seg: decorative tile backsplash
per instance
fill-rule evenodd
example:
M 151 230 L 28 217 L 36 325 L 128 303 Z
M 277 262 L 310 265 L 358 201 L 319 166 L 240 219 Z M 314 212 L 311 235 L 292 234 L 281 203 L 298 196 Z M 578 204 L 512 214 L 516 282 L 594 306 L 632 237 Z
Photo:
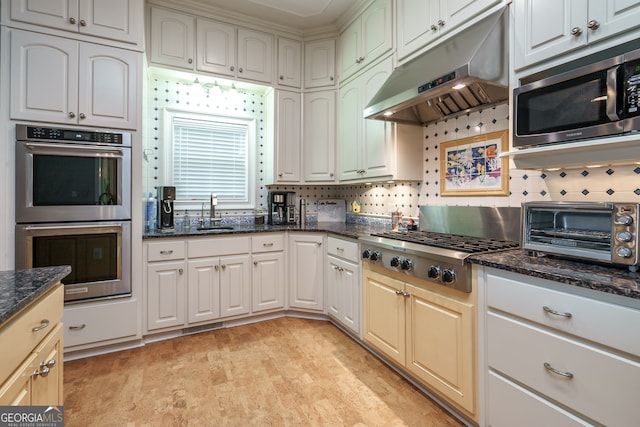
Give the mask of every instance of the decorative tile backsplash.
M 464 196 L 446 197 L 440 195 L 440 143 L 509 128 L 509 105 L 503 104 L 498 106 L 428 125 L 424 129 L 424 177 L 422 182 L 404 182 L 369 184 L 349 184 L 337 186 L 281 185 L 270 186 L 274 191 L 293 191 L 307 200 L 307 213 L 311 218 L 317 212 L 317 201 L 326 198 L 345 198 L 348 212 L 352 201 L 357 200 L 361 201 L 361 213 L 386 218 L 392 211 L 399 210 L 406 216 L 417 217 L 419 205 L 520 206 L 522 202 L 551 200 L 558 201 L 623 201 L 640 202 L 640 166 L 621 166 L 549 171 L 519 170 L 510 164 L 509 196 Z M 161 174 L 162 160 L 161 111 L 164 106 L 196 111 L 222 111 L 237 110 L 245 114 L 255 114 L 260 120 L 264 116 L 263 95 L 249 92 L 234 93 L 230 91 L 203 96 L 200 87 L 166 79 L 149 79 L 149 112 L 144 152 L 144 164 L 145 194 L 157 185 L 168 184 L 162 182 Z M 264 168 L 258 164 L 257 207 L 266 208 L 268 188 L 264 184 Z M 222 217 L 253 216 L 253 211 L 222 211 Z M 261 143 L 258 152 L 258 163 L 265 157 Z

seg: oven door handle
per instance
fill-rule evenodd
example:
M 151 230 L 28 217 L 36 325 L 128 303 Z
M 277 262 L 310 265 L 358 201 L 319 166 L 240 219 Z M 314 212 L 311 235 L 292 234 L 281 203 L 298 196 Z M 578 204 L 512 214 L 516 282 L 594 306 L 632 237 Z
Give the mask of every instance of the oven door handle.
M 72 225 L 64 224 L 63 228 L 59 223 L 57 226 L 35 225 L 29 225 L 21 226 L 20 228 L 25 231 L 40 230 L 60 230 L 61 228 L 65 230 L 74 229 L 74 230 L 93 229 L 99 228 L 102 229 L 108 229 L 112 227 L 118 230 L 119 226 L 118 225 L 106 224 L 103 225 L 99 224 L 94 224 Z
M 67 156 L 70 152 L 77 156 L 82 153 L 90 153 L 97 156 L 110 156 L 115 155 L 121 157 L 124 155 L 123 149 L 119 148 L 108 148 L 100 146 L 84 146 L 64 144 L 57 144 L 53 146 L 50 144 L 26 143 L 24 145 L 29 151 L 36 151 L 40 153 L 53 154 L 63 153 Z

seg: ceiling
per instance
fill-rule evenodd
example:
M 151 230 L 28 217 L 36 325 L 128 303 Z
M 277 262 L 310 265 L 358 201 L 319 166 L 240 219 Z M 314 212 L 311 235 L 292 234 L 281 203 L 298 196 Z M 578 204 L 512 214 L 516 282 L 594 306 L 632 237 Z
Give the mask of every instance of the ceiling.
M 362 4 L 364 0 L 192 0 L 193 2 L 211 6 L 249 17 L 296 29 L 303 32 L 324 27 L 335 26 L 345 13 L 355 6 Z

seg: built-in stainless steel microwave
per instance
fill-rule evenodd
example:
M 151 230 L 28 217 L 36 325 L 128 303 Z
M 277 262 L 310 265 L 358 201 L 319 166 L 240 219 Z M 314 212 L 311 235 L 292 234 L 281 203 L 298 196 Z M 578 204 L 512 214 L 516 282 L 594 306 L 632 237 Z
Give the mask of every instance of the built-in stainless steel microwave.
M 520 86 L 514 90 L 513 97 L 513 147 L 526 147 L 547 144 L 552 144 L 640 131 L 640 50 L 635 50 L 630 52 Z

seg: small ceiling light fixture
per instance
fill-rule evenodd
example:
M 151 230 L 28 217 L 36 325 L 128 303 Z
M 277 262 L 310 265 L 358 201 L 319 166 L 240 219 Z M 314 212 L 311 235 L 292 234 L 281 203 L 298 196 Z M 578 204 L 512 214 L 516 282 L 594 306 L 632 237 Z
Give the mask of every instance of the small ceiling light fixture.
M 392 116 L 395 113 L 392 111 L 387 111 L 382 114 L 386 117 Z
M 462 83 L 459 83 L 455 85 L 452 88 L 452 89 L 457 90 L 464 89 L 462 88 L 466 87 L 466 84 Z

